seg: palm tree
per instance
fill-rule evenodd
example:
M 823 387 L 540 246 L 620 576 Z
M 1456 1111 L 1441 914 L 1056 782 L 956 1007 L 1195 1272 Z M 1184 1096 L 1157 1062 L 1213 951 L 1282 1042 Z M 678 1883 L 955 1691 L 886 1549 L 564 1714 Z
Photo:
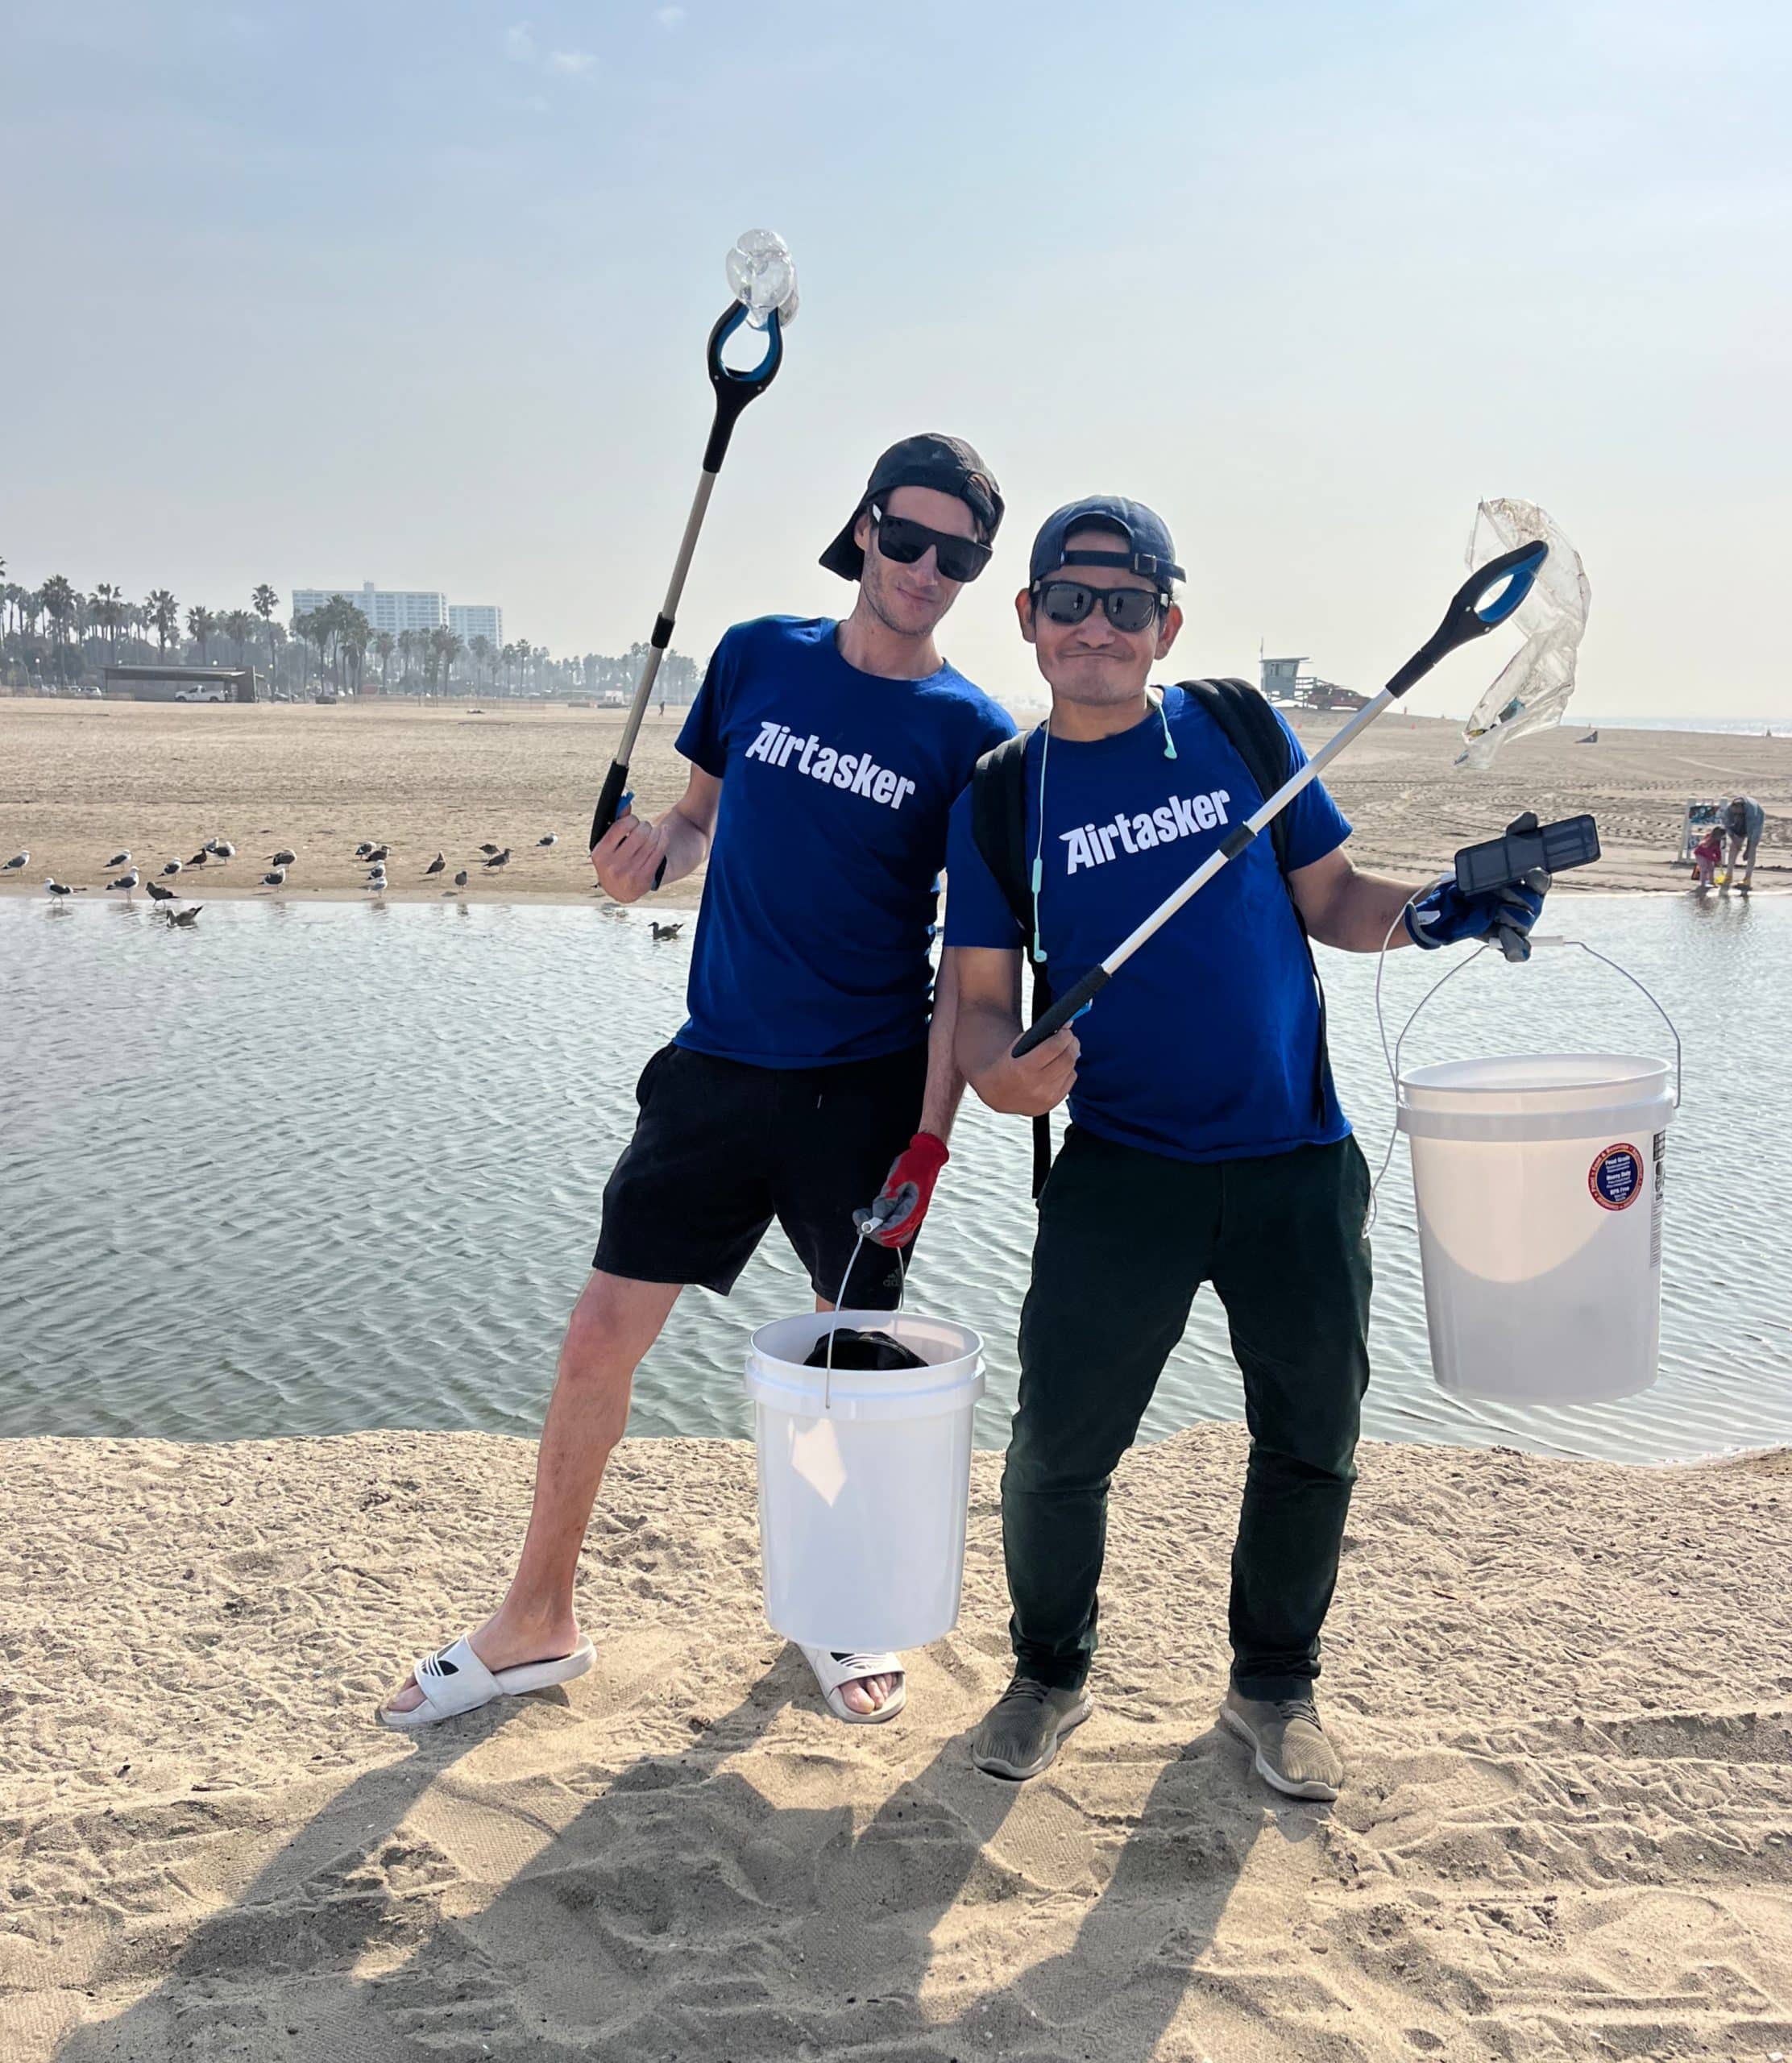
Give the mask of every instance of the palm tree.
M 208 643 L 218 626 L 218 619 L 214 612 L 200 605 L 194 605 L 187 611 L 186 622 L 189 633 L 199 643 L 201 666 L 208 665 Z
M 338 633 L 338 644 L 352 675 L 355 691 L 358 695 L 361 691 L 366 652 L 374 634 L 367 617 L 351 604 L 345 603 Z
M 179 626 L 179 612 L 176 598 L 170 591 L 164 588 L 152 591 L 146 599 L 149 620 L 156 631 L 163 657 L 165 661 L 169 637 L 177 635 Z
M 242 667 L 247 665 L 247 645 L 256 629 L 256 616 L 250 611 L 238 609 L 228 612 L 222 617 L 221 628 L 235 645 L 238 665 Z
M 302 693 L 309 685 L 310 649 L 318 642 L 317 629 L 317 612 L 295 612 L 291 621 L 290 629 L 293 637 L 300 641 L 304 658 L 301 662 L 300 687 Z
M 475 662 L 475 685 L 479 674 L 489 668 L 494 655 L 491 641 L 483 633 L 475 635 L 470 641 L 468 649 Z
M 110 663 L 117 663 L 117 635 L 127 617 L 122 588 L 113 583 L 98 583 L 94 591 L 93 613 L 95 621 L 106 632 L 110 653 Z
M 79 598 L 66 577 L 59 574 L 48 578 L 39 592 L 40 607 L 51 621 L 52 652 L 56 662 L 54 670 L 60 676 L 65 672 L 63 662 L 66 626 L 77 611 Z
M 251 600 L 253 609 L 267 626 L 269 652 L 269 679 L 272 686 L 276 665 L 277 654 L 273 633 L 273 617 L 277 608 L 279 598 L 271 585 L 263 582 L 257 585 L 252 592 Z
M 382 692 L 389 692 L 389 667 L 391 659 L 396 647 L 397 641 L 389 631 L 380 631 L 375 638 L 373 647 L 380 662 Z

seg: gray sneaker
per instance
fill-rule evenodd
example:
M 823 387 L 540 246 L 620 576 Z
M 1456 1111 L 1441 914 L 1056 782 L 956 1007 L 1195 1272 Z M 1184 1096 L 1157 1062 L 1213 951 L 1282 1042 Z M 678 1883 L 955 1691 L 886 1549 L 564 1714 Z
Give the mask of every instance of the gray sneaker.
M 1054 1760 L 1062 1737 L 1088 1718 L 1093 1704 L 1085 1688 L 1056 1688 L 1018 1675 L 976 1731 L 971 1746 L 971 1759 L 980 1770 L 1010 1779 L 1023 1780 L 1041 1773 Z
M 1292 1797 L 1329 1801 L 1337 1799 L 1345 1775 L 1341 1758 L 1324 1733 L 1313 1699 L 1309 1696 L 1271 1700 L 1258 1700 L 1243 1698 L 1234 1686 L 1228 1687 L 1221 1716 L 1226 1726 L 1254 1750 L 1255 1771 L 1276 1789 Z

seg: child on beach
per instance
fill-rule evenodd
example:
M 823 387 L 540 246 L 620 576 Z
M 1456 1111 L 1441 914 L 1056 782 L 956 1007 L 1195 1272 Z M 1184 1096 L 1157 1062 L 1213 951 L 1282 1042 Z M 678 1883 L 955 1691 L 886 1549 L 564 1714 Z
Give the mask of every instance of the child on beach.
M 1693 848 L 1698 889 L 1702 890 L 1715 886 L 1716 870 L 1723 855 L 1723 836 L 1720 827 L 1715 823 L 1707 828 L 1703 838 Z

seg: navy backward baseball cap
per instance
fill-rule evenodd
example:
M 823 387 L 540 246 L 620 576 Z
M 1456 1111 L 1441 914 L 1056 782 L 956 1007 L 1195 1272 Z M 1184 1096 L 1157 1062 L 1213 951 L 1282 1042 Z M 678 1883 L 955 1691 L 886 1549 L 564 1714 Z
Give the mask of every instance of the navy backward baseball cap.
M 993 477 L 974 449 L 961 439 L 929 432 L 904 438 L 884 452 L 875 464 L 864 493 L 844 528 L 820 556 L 819 564 L 845 579 L 857 581 L 863 576 L 864 554 L 852 536 L 858 519 L 872 501 L 901 486 L 923 487 L 947 493 L 965 502 L 981 527 L 982 543 L 993 544 L 1004 513 L 1004 502 Z
M 1161 592 L 1168 593 L 1171 582 L 1184 579 L 1167 525 L 1155 513 L 1139 502 L 1118 496 L 1089 496 L 1058 509 L 1047 518 L 1035 536 L 1030 559 L 1029 584 L 1033 587 L 1066 566 L 1097 565 L 1119 567 L 1156 581 Z M 1066 539 L 1080 529 L 1103 528 L 1125 538 L 1126 550 L 1067 551 Z

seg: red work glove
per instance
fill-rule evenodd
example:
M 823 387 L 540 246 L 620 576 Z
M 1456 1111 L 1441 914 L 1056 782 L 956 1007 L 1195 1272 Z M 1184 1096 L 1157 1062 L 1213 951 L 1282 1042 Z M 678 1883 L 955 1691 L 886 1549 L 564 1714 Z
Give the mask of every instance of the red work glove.
M 903 1248 L 913 1240 L 927 1210 L 940 1173 L 950 1158 L 944 1141 L 925 1131 L 915 1135 L 909 1145 L 893 1164 L 883 1187 L 869 1210 L 856 1214 L 862 1229 L 871 1241 L 888 1248 Z

